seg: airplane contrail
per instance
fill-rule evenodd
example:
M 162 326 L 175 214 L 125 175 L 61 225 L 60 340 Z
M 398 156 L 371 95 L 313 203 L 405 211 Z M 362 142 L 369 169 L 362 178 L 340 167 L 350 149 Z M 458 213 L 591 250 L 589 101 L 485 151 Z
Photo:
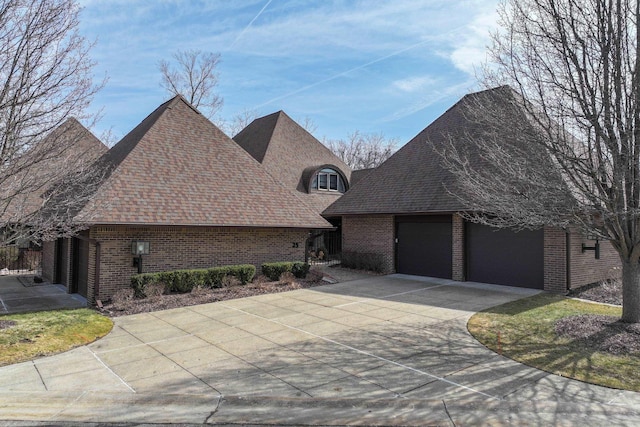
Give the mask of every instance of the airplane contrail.
M 257 14 L 242 31 L 228 48 L 227 50 L 231 50 L 235 45 L 238 41 L 244 34 L 252 25 L 256 20 L 264 11 L 270 4 L 273 0 L 268 0 L 267 2 Z
M 294 95 L 330 81 L 346 75 L 350 73 L 367 67 L 376 63 L 380 62 L 429 42 L 431 40 L 423 40 L 423 41 L 393 52 L 384 56 L 371 61 L 351 69 L 342 72 L 300 88 L 288 93 L 269 100 L 257 106 L 253 107 L 254 109 L 258 109 L 271 103 L 288 97 Z

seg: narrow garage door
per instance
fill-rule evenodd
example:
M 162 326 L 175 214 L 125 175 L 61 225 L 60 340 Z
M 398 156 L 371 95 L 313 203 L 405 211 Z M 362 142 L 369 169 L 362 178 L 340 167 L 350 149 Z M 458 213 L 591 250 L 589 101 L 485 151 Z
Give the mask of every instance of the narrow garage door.
M 499 230 L 480 224 L 466 223 L 466 254 L 467 280 L 471 281 L 506 285 L 539 289 L 543 289 L 544 283 L 543 260 L 543 230 L 530 231 L 524 230 L 517 232 L 504 229 Z
M 445 278 L 452 278 L 452 229 L 450 216 L 439 216 L 427 217 L 401 217 L 397 219 L 397 272 L 406 274 Z

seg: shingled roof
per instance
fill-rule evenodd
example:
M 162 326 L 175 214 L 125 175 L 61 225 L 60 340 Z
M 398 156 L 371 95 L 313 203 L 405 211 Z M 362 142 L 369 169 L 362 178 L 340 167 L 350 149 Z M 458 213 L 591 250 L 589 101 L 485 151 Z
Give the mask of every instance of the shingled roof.
M 329 166 L 341 172 L 346 180 L 350 183 L 351 169 L 319 141 L 282 111 L 278 112 L 256 119 L 238 134 L 234 137 L 235 141 L 258 161 L 276 179 L 318 213 L 322 211 L 343 194 L 335 192 L 315 192 L 308 189 L 313 173 L 324 167 Z
M 366 175 L 366 179 L 358 182 L 342 197 L 324 211 L 323 216 L 358 214 L 400 214 L 448 212 L 462 211 L 467 209 L 461 200 L 451 195 L 450 190 L 455 189 L 455 176 L 442 166 L 440 156 L 433 147 L 440 147 L 452 139 L 461 145 L 470 137 L 483 134 L 482 125 L 469 119 L 469 108 L 480 108 L 484 105 L 494 109 L 497 105 L 501 108 L 511 104 L 509 100 L 512 95 L 512 89 L 506 86 L 493 89 L 466 95 L 381 165 Z M 509 139 L 510 135 L 505 135 L 505 140 Z
M 23 156 L 28 165 L 4 183 L 3 192 L 19 192 L 11 200 L 2 217 L 2 221 L 9 222 L 21 222 L 41 207 L 44 201 L 42 195 L 57 181 L 61 179 L 69 172 L 88 167 L 109 149 L 90 132 L 90 131 L 74 118 L 69 118 L 49 134 L 27 154 Z
M 112 169 L 91 200 L 76 217 L 76 221 L 97 224 L 185 225 L 204 226 L 275 227 L 298 228 L 327 228 L 331 225 L 312 210 L 301 205 L 300 201 L 272 177 L 249 155 L 180 96 L 176 96 L 156 109 L 96 163 Z

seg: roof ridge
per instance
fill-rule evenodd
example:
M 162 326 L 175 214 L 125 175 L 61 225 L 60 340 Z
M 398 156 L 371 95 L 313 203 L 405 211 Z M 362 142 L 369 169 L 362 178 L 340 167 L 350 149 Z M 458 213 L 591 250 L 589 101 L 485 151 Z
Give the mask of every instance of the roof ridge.
M 299 129 L 305 132 L 309 136 L 314 140 L 311 142 L 317 142 L 320 148 L 325 151 L 326 154 L 330 154 L 342 163 L 342 165 L 332 163 L 333 166 L 340 166 L 341 168 L 346 167 L 345 173 L 352 169 L 341 159 L 334 153 L 323 143 L 310 132 L 301 125 L 282 110 L 277 113 L 280 113 L 279 117 L 275 124 L 273 133 L 275 133 L 275 129 L 280 123 L 280 117 L 284 116 L 289 122 L 293 124 Z M 266 150 L 265 157 L 269 150 L 271 144 L 270 143 Z M 322 164 L 328 164 L 327 162 Z
M 301 208 L 294 195 L 281 183 L 269 174 L 257 161 L 182 97 L 176 96 L 160 106 L 113 148 L 110 175 L 103 180 L 92 199 L 76 216 L 76 220 L 101 224 L 147 224 L 270 227 L 311 228 L 326 228 L 330 226 L 317 213 L 305 205 Z M 269 191 L 263 189 L 265 181 Z

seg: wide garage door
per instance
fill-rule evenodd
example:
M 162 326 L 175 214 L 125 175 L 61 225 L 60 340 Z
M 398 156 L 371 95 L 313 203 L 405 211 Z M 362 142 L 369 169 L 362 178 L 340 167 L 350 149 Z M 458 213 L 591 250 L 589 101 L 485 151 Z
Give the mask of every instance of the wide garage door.
M 544 254 L 543 233 L 542 229 L 534 231 L 524 230 L 517 232 L 505 229 L 498 230 L 484 225 L 466 223 L 466 254 L 467 280 L 477 282 L 498 284 L 539 289 L 543 289 L 544 283 L 543 258 Z
M 403 217 L 397 218 L 397 272 L 406 274 L 445 278 L 452 278 L 452 229 L 450 216 L 426 216 L 424 217 Z

